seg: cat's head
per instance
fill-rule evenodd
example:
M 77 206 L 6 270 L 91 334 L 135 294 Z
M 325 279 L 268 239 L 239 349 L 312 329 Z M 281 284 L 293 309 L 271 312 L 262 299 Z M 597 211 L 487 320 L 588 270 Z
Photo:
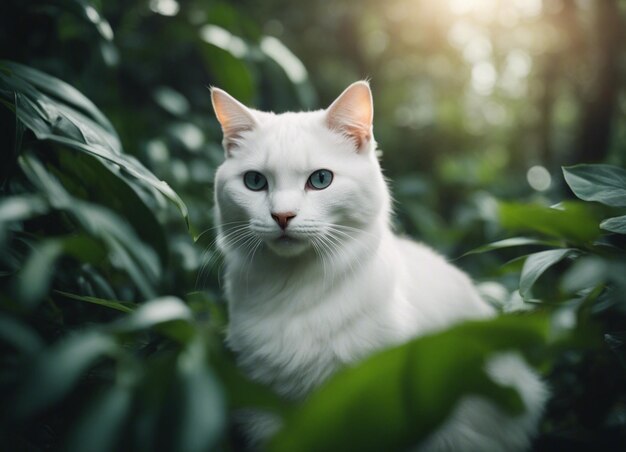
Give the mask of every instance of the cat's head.
M 289 257 L 299 255 L 307 250 L 336 249 L 362 231 L 367 231 L 386 220 L 389 207 L 389 196 L 375 153 L 376 146 L 372 133 L 373 107 L 371 92 L 367 82 L 360 81 L 350 85 L 326 110 L 277 114 L 258 111 L 248 108 L 220 89 L 213 88 L 211 92 L 214 109 L 222 128 L 226 160 L 217 170 L 215 186 L 217 223 L 220 227 L 221 245 L 224 250 L 263 247 L 280 256 Z

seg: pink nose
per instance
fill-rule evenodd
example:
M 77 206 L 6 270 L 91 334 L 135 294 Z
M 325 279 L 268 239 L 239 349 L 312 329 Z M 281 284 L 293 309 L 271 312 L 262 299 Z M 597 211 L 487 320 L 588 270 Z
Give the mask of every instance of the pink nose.
M 272 217 L 280 227 L 284 230 L 287 226 L 290 220 L 294 218 L 296 214 L 292 212 L 282 212 L 280 213 L 272 213 L 271 215 Z

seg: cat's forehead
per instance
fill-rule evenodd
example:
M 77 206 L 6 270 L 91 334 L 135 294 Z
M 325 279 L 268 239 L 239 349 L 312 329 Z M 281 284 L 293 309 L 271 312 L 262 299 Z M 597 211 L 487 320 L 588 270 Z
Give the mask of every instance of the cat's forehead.
M 249 157 L 266 167 L 278 169 L 288 167 L 295 169 L 306 169 L 324 156 L 333 147 L 337 145 L 337 136 L 326 127 L 322 112 L 305 112 L 301 113 L 289 113 L 267 116 L 260 121 L 259 127 L 250 138 L 249 146 L 251 151 Z

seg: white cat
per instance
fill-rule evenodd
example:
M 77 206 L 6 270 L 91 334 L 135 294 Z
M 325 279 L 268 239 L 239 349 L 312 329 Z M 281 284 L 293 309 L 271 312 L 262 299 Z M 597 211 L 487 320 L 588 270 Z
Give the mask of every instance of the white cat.
M 340 367 L 359 360 L 373 352 L 466 320 L 494 316 L 494 310 L 480 298 L 469 277 L 426 246 L 395 235 L 390 226 L 391 199 L 375 153 L 376 144 L 372 134 L 373 104 L 368 82 L 353 83 L 324 111 L 276 114 L 249 109 L 220 89 L 212 88 L 213 106 L 223 131 L 226 159 L 217 171 L 215 185 L 216 216 L 219 246 L 226 259 L 225 287 L 231 317 L 226 341 L 237 354 L 239 363 L 253 379 L 270 385 L 285 398 L 301 399 Z M 547 395 L 543 384 L 516 354 L 504 354 L 493 357 L 486 367 L 493 380 L 516 388 L 527 407 L 523 415 L 510 417 L 487 400 L 473 395 L 463 398 L 443 426 L 418 447 L 425 451 L 526 451 L 541 414 Z M 262 436 L 264 427 L 259 420 L 256 430 Z

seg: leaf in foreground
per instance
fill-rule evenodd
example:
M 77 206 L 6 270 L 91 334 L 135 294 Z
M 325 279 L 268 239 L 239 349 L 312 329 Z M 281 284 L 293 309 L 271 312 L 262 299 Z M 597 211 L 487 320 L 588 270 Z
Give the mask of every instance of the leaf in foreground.
M 466 394 L 477 394 L 491 399 L 508 412 L 517 413 L 523 411 L 523 404 L 517 392 L 512 388 L 499 385 L 488 377 L 483 367 L 491 354 L 512 349 L 519 351 L 529 350 L 544 343 L 548 325 L 546 317 L 535 315 L 523 317 L 506 316 L 486 321 L 468 322 L 441 333 L 419 338 L 409 343 L 374 355 L 356 367 L 347 369 L 337 375 L 286 418 L 285 427 L 271 440 L 269 450 L 274 452 L 340 450 L 378 451 L 383 450 L 404 450 L 415 445 L 441 424 L 460 398 Z
M 15 414 L 17 418 L 24 418 L 36 413 L 61 400 L 75 385 L 79 379 L 92 364 L 103 355 L 113 351 L 116 346 L 112 338 L 99 332 L 91 331 L 73 335 L 55 344 L 48 349 L 42 351 L 34 360 L 25 374 L 16 393 Z
M 129 387 L 117 385 L 101 393 L 81 416 L 71 431 L 65 450 L 69 452 L 81 452 L 87 450 L 91 452 L 106 452 L 114 450 L 130 409 L 132 400 L 132 393 Z

